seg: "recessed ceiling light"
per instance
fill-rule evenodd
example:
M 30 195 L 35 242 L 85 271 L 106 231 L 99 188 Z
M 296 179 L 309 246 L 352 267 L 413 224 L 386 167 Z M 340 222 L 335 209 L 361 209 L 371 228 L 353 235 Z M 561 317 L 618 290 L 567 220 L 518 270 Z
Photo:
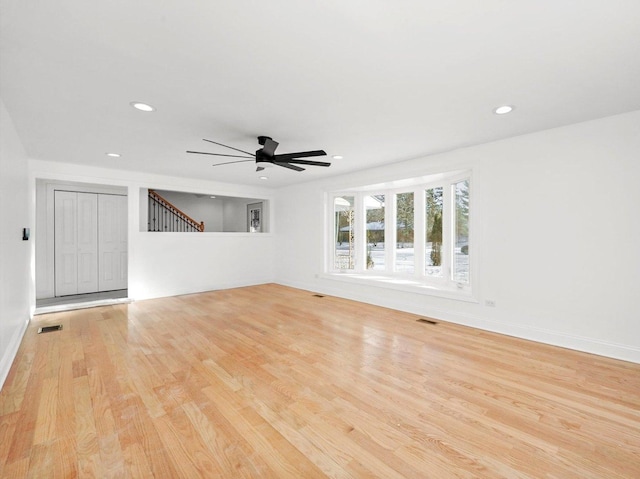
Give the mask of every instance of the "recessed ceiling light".
M 211 199 L 215 199 L 217 197 L 213 195 L 210 196 Z
M 260 176 L 259 179 L 262 180 L 268 180 L 268 177 L 266 176 Z
M 343 159 L 343 156 L 339 155 L 334 155 L 331 157 L 335 160 L 339 160 Z
M 141 111 L 147 112 L 151 112 L 156 111 L 154 107 L 148 104 L 134 101 L 130 103 L 131 106 Z
M 513 106 L 509 105 L 504 105 L 498 107 L 493 110 L 495 114 L 500 115 L 506 114 L 511 112 L 514 108 Z
M 121 157 L 121 155 L 117 153 L 106 153 L 107 156 L 117 158 Z

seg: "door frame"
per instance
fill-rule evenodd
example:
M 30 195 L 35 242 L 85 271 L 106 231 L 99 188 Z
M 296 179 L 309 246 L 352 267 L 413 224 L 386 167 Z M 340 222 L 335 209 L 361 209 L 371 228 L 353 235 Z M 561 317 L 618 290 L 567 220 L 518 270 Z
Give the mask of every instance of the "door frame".
M 106 185 L 40 178 L 35 178 L 36 205 L 35 212 L 36 216 L 35 253 L 35 264 L 36 268 L 35 285 L 36 299 L 55 298 L 55 267 L 54 260 L 55 254 L 54 239 L 55 235 L 54 208 L 54 191 L 58 190 L 122 195 L 128 197 L 128 187 L 124 186 Z M 127 219 L 127 237 L 130 238 L 129 222 Z M 131 214 L 128 207 L 127 216 Z

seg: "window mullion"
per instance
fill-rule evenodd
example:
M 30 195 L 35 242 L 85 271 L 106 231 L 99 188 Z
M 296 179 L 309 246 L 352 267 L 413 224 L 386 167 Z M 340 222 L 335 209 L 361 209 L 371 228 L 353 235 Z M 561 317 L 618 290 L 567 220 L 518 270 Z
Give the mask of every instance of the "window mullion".
M 353 225 L 355 234 L 354 244 L 355 254 L 355 266 L 354 270 L 358 272 L 362 272 L 366 270 L 366 210 L 364 204 L 364 195 L 361 193 L 357 193 L 355 200 L 355 220 Z
M 331 244 L 328 252 L 328 256 L 327 260 L 328 264 L 330 270 L 341 270 L 337 266 L 336 258 L 337 256 L 337 246 L 338 240 L 340 233 L 340 225 L 339 220 L 336 213 L 336 200 L 341 195 L 334 195 L 331 197 L 331 201 L 329 205 L 329 217 L 332 218 L 332 236 L 330 240 Z
M 421 278 L 425 276 L 426 234 L 426 214 L 425 193 L 425 189 L 419 189 L 414 191 L 414 257 L 415 275 Z
M 452 240 L 453 236 L 452 231 L 453 224 L 452 219 L 454 210 L 453 205 L 454 198 L 453 198 L 451 185 L 444 185 L 443 190 L 443 204 L 442 227 L 442 252 L 441 256 L 442 260 L 442 268 L 443 274 L 442 276 L 446 283 L 450 283 L 452 276 L 452 262 L 451 262 L 453 253 Z
M 387 267 L 386 268 L 387 272 L 395 272 L 396 242 L 396 199 L 395 192 L 391 191 L 385 192 L 385 196 L 388 206 L 385 210 L 385 259 Z

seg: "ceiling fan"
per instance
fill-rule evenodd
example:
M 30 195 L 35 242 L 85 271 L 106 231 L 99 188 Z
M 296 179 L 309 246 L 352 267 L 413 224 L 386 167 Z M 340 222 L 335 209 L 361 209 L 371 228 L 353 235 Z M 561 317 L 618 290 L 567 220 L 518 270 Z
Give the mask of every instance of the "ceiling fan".
M 261 171 L 266 168 L 260 164 L 267 163 L 272 164 L 297 171 L 304 171 L 304 168 L 296 165 L 303 165 L 329 167 L 332 163 L 299 159 L 308 157 L 325 156 L 325 150 L 317 150 L 293 153 L 277 154 L 276 156 L 275 151 L 279 144 L 270 137 L 266 136 L 257 136 L 258 142 L 262 147 L 255 152 L 255 154 L 229 146 L 207 139 L 202 140 L 237 151 L 245 155 L 222 154 L 194 151 L 187 151 L 187 153 L 210 155 L 237 158 L 248 158 L 243 160 L 237 160 L 215 164 L 212 166 L 218 166 L 235 163 L 254 161 L 257 165 L 256 171 Z

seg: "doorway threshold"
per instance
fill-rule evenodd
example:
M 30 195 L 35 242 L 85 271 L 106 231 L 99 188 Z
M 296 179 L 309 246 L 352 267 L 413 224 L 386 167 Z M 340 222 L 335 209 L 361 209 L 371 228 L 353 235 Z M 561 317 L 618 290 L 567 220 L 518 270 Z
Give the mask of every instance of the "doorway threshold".
M 96 293 L 92 293 L 40 299 L 36 300 L 36 308 L 33 315 L 35 315 L 89 308 L 110 305 L 129 303 L 134 301 L 128 297 L 128 291 L 126 290 L 120 290 Z

